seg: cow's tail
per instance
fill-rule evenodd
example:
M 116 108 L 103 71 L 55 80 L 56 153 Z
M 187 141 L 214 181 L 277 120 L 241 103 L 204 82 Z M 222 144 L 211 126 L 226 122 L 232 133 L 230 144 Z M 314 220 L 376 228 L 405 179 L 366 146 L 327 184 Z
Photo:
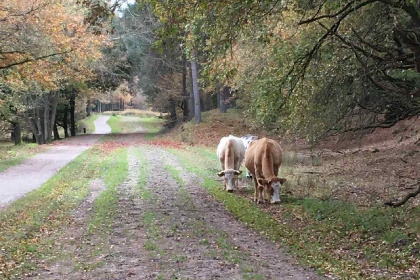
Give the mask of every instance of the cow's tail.
M 262 159 L 262 172 L 265 178 L 268 179 L 268 177 L 274 176 L 273 167 L 273 160 L 272 155 L 270 150 L 267 145 L 265 148 L 264 155 Z
M 233 140 L 229 139 L 226 144 L 225 151 L 225 169 L 234 169 L 234 149 Z

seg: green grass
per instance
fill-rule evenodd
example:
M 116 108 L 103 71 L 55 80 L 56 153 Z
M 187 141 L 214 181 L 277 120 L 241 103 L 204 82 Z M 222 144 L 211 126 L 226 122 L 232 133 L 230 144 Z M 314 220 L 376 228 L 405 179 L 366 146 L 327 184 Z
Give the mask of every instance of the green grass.
M 153 251 L 157 249 L 157 247 L 156 243 L 150 240 L 147 240 L 144 246 L 145 249 L 149 251 Z
M 53 236 L 72 220 L 70 211 L 76 207 L 89 192 L 88 187 L 90 181 L 98 176 L 103 155 L 102 151 L 94 148 L 86 151 L 59 171 L 56 175 L 39 188 L 12 203 L 8 208 L 0 213 L 0 242 L 1 246 L 0 257 L 0 269 L 2 277 L 8 278 L 32 268 L 33 261 L 39 257 L 46 261 L 62 252 L 55 246 Z
M 140 122 L 142 127 L 146 129 L 147 131 L 146 138 L 150 140 L 152 138 L 158 133 L 159 133 L 162 128 L 162 127 L 165 122 L 165 120 L 164 119 L 160 119 L 157 117 L 152 117 L 154 116 L 151 117 L 141 118 Z
M 151 140 L 161 129 L 165 121 L 156 117 L 152 116 L 142 117 L 130 117 L 130 120 L 121 115 L 111 115 L 107 123 L 111 128 L 111 133 L 131 133 L 136 131 L 140 128 L 142 128 L 146 131 L 145 134 L 146 139 Z
M 118 115 L 117 116 L 111 115 L 107 123 L 111 128 L 111 133 L 122 133 L 122 129 L 121 122 L 123 117 Z
M 10 142 L 0 142 L 0 172 L 1 172 L 12 166 L 19 164 L 26 159 L 42 151 L 47 147 L 45 146 L 41 146 L 35 143 L 23 143 L 20 145 L 15 145 Z
M 117 115 L 128 116 L 147 117 L 156 116 L 160 115 L 160 113 L 147 110 L 131 109 L 127 109 L 123 111 L 106 111 L 102 113 L 105 115 Z
M 95 131 L 95 127 L 94 122 L 98 117 L 98 115 L 96 114 L 91 114 L 90 116 L 85 118 L 85 119 L 80 120 L 80 125 L 81 129 L 86 128 L 86 132 L 88 133 L 92 133 Z
M 99 230 L 104 231 L 108 230 L 115 216 L 116 205 L 118 197 L 116 187 L 124 182 L 128 174 L 128 170 L 127 149 L 117 149 L 106 158 L 101 166 L 101 169 L 99 175 L 104 181 L 107 188 L 97 198 L 94 203 L 94 212 L 93 216 L 89 222 L 88 233 L 91 234 Z
M 143 151 L 137 148 L 134 152 L 136 157 L 139 159 L 139 175 L 138 186 L 140 198 L 149 201 L 153 198 L 151 191 L 147 188 L 146 183 L 147 185 L 147 176 L 150 171 L 150 168 L 147 160 L 144 158 Z
M 321 200 L 309 197 L 300 199 L 282 195 L 282 205 L 271 206 L 267 209 L 261 208 L 245 197 L 223 191 L 220 182 L 216 181 L 215 171 L 219 165 L 217 158 L 208 151 L 197 148 L 191 148 L 187 150 L 170 150 L 179 157 L 183 165 L 191 172 L 195 173 L 204 179 L 203 188 L 209 193 L 223 203 L 228 210 L 241 221 L 272 240 L 288 246 L 290 252 L 297 256 L 302 263 L 317 269 L 322 273 L 332 274 L 344 279 L 390 279 L 379 275 L 381 270 L 385 271 L 391 275 L 405 274 L 414 279 L 414 275 L 419 272 L 415 260 L 419 248 L 419 244 L 416 236 L 420 229 L 420 208 L 403 209 L 394 209 L 381 207 L 359 208 L 352 204 L 333 200 Z
M 165 165 L 165 167 L 164 168 L 170 173 L 171 177 L 177 181 L 182 188 L 184 185 L 183 179 L 181 178 L 180 174 L 180 170 L 175 167 L 171 165 Z

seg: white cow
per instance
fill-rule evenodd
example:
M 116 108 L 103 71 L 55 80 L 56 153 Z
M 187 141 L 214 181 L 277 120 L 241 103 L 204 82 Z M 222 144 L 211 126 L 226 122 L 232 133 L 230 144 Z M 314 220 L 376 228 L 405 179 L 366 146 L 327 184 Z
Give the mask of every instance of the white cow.
M 244 144 L 246 150 L 248 150 L 248 148 L 251 142 L 258 139 L 258 137 L 250 134 L 248 134 L 242 137 L 241 138 Z M 246 171 L 246 176 L 247 178 L 251 178 L 252 176 L 249 170 L 247 168 Z
M 245 147 L 241 138 L 230 135 L 228 137 L 224 137 L 221 139 L 217 148 L 217 155 L 220 161 L 221 165 L 222 171 L 218 173 L 219 177 L 224 177 L 224 181 L 225 187 L 228 192 L 233 192 L 234 188 L 237 187 L 238 179 L 238 175 L 241 174 L 240 167 L 244 159 L 245 155 Z

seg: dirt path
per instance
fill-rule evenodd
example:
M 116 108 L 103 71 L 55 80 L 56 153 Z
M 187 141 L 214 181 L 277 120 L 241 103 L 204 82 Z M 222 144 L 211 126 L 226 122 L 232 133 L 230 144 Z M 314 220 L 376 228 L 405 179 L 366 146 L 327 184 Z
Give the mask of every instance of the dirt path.
M 70 250 L 73 260 L 59 261 L 46 270 L 36 271 L 30 279 L 210 279 L 322 279 L 313 272 L 293 264 L 294 260 L 286 256 L 282 249 L 234 219 L 220 204 L 202 190 L 200 186 L 202 180 L 183 169 L 176 156 L 158 147 L 143 146 L 139 148 L 131 147 L 128 152 L 129 172 L 128 178 L 117 189 L 118 198 L 115 217 L 110 228 L 110 232 L 101 236 L 80 235 L 79 239 L 74 240 L 74 232 L 83 231 L 87 222 L 79 221 L 79 230 L 71 229 L 63 236 L 62 241 L 88 245 L 78 246 L 76 250 Z M 79 211 L 89 211 L 89 207 L 82 206 L 92 204 L 90 195 L 86 201 L 82 203 Z M 75 266 L 76 260 L 85 264 L 89 269 L 80 269 Z M 77 213 L 83 219 L 88 219 L 89 214 Z M 140 148 L 140 157 L 135 155 Z M 64 244 L 61 248 L 72 248 Z M 94 262 L 101 265 L 88 265 Z
M 9 168 L 0 173 L 0 207 L 4 207 L 16 199 L 39 187 L 55 174 L 67 164 L 98 141 L 100 135 L 83 135 L 66 139 L 55 143 L 45 152 L 38 154 L 31 158 L 26 160 L 20 164 Z M 99 116 L 95 123 L 95 134 L 103 134 L 111 130 L 106 122 L 110 116 Z

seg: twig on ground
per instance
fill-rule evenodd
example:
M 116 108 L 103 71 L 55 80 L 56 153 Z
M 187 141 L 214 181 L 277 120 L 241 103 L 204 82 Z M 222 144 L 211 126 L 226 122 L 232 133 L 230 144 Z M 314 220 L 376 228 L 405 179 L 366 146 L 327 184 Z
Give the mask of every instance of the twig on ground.
M 398 207 L 403 205 L 411 198 L 417 196 L 420 192 L 420 186 L 419 184 L 416 191 L 408 193 L 402 200 L 398 202 L 390 201 L 384 203 L 384 205 L 390 206 L 393 207 Z

